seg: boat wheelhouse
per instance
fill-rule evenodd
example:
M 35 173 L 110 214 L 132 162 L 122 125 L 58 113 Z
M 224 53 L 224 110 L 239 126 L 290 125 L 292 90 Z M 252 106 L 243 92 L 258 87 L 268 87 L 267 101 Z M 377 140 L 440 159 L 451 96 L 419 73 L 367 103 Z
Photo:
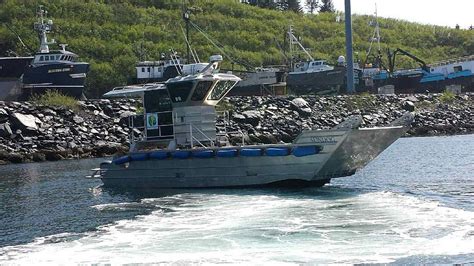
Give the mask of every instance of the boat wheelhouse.
M 205 63 L 197 63 L 187 64 L 179 57 L 174 53 L 169 56 L 169 59 L 164 59 L 156 61 L 140 61 L 136 66 L 136 80 L 133 82 L 140 84 L 147 83 L 160 82 L 164 82 L 171 78 L 178 76 L 185 75 L 190 75 L 195 74 L 204 69 L 208 65 Z

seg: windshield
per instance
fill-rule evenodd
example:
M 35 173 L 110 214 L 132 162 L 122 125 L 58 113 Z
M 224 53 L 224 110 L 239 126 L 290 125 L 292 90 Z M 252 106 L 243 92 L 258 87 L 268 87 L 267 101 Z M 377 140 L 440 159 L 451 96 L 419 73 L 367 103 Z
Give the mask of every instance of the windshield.
M 189 81 L 186 82 L 168 83 L 167 82 L 166 86 L 173 102 L 185 102 L 187 99 L 193 87 L 193 82 Z
M 216 85 L 215 85 L 208 98 L 208 100 L 218 100 L 224 96 L 233 86 L 236 82 L 237 81 L 218 81 Z
M 207 94 L 213 83 L 213 81 L 200 81 L 197 85 L 192 96 L 191 100 L 194 101 L 202 101 Z

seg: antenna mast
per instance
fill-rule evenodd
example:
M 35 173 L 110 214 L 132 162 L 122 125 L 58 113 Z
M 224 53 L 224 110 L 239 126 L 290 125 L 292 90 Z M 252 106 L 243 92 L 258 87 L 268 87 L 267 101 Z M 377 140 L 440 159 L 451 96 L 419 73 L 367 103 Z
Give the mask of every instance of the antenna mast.
M 38 20 L 34 25 L 34 28 L 38 33 L 40 41 L 40 47 L 39 52 L 48 53 L 49 51 L 49 45 L 55 43 L 55 41 L 48 42 L 47 37 L 47 33 L 51 33 L 53 23 L 52 20 L 47 20 L 49 21 L 45 22 L 45 16 L 47 15 L 47 11 L 44 9 L 42 5 L 40 5 L 37 12 Z
M 185 35 L 187 47 L 187 61 L 185 62 L 189 63 L 190 61 L 190 54 L 191 52 L 189 36 L 189 32 L 190 16 L 191 12 L 187 7 L 185 3 L 185 0 L 183 0 L 183 18 L 185 22 L 186 36 Z

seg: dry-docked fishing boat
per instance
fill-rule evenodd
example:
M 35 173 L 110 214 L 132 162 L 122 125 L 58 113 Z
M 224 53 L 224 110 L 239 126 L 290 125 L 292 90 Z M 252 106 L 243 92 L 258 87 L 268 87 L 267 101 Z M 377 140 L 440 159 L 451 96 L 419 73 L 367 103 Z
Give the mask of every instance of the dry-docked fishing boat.
M 100 178 L 106 187 L 143 188 L 185 188 L 236 187 L 278 185 L 323 185 L 333 178 L 351 175 L 370 161 L 406 132 L 412 118 L 411 114 L 407 114 L 387 127 L 373 128 L 359 128 L 362 120 L 359 116 L 352 117 L 330 130 L 311 130 L 302 132 L 292 144 L 274 145 L 230 146 L 224 144 L 223 138 L 216 133 L 216 115 L 215 106 L 239 80 L 237 76 L 230 74 L 218 73 L 218 64 L 222 60 L 222 56 L 212 56 L 209 65 L 199 73 L 173 78 L 162 84 L 153 84 L 145 86 L 116 89 L 104 95 L 109 97 L 141 95 L 145 112 L 139 119 L 132 119 L 132 145 L 129 153 L 101 163 L 100 168 L 94 170 L 92 177 Z

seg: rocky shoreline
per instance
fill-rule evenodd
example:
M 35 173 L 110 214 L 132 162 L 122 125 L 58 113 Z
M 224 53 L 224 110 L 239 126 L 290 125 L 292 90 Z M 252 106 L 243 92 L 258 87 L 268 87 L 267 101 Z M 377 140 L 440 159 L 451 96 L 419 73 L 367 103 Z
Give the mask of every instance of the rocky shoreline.
M 236 144 L 242 142 L 242 131 L 246 144 L 291 142 L 302 130 L 314 128 L 319 129 L 330 128 L 338 124 L 351 115 L 358 114 L 362 115 L 366 127 L 383 126 L 398 118 L 406 111 L 415 111 L 415 120 L 406 136 L 432 136 L 474 133 L 474 94 L 467 94 L 451 97 L 441 94 L 423 95 L 396 95 L 335 96 L 325 97 L 312 96 L 262 97 L 228 97 L 218 106 L 218 110 L 227 112 L 229 120 L 218 119 L 217 132 L 226 132 L 231 143 Z M 30 102 L 0 102 L 0 164 L 49 161 L 107 156 L 127 151 L 129 146 L 128 135 L 130 131 L 128 127 L 128 117 L 139 110 L 140 103 L 136 100 L 103 100 L 80 101 L 77 110 L 37 105 Z

